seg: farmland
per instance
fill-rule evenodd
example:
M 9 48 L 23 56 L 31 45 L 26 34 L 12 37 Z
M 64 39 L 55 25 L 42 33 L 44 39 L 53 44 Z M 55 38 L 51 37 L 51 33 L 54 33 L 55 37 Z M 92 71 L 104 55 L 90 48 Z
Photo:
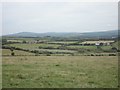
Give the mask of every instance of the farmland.
M 46 38 L 15 38 L 11 37 L 13 38 L 3 38 L 2 49 L 2 54 L 3 58 L 2 59 L 3 79 L 3 83 L 2 84 L 3 88 L 68 88 L 114 88 L 118 87 L 118 51 L 119 53 L 118 45 L 118 41 L 114 40 L 99 40 L 100 44 L 96 46 L 96 41 L 94 40 L 59 40 Z M 106 44 L 106 43 L 110 43 L 111 44 Z
M 112 54 L 116 55 L 117 53 L 118 45 L 117 47 L 117 42 L 116 42 L 113 40 L 105 40 L 93 41 L 95 40 L 91 41 L 90 40 L 85 41 L 81 40 L 82 41 L 78 40 L 71 40 L 73 41 L 65 40 L 59 41 L 58 39 L 56 42 L 56 39 L 51 39 L 51 40 L 48 38 L 40 39 L 42 38 L 23 38 L 17 39 L 19 38 L 15 39 L 11 38 L 10 40 L 10 37 L 7 41 L 7 44 L 4 44 L 3 47 L 5 49 L 9 49 L 25 51 L 31 53 L 33 53 L 37 55 L 53 55 L 53 56 L 57 54 L 58 55 L 69 55 L 71 56 L 87 54 L 88 55 L 94 54 L 97 55 L 95 54 L 103 55 L 103 53 L 107 53 L 104 55 L 108 54 L 108 55 L 112 53 Z M 100 46 L 96 45 L 96 43 L 97 43 L 99 42 Z M 18 41 L 20 42 L 15 42 Z M 107 45 L 108 44 L 110 45 Z

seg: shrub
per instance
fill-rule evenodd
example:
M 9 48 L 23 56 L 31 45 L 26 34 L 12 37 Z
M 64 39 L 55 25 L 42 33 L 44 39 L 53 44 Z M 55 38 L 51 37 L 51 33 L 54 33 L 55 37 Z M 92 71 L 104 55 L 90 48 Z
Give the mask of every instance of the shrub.
M 46 56 L 51 56 L 51 54 L 46 54 Z
M 18 73 L 17 78 L 21 79 L 25 79 L 27 77 L 25 75 L 19 74 Z
M 22 43 L 26 43 L 26 41 L 24 39 Z
M 112 50 L 117 51 L 117 48 L 116 47 L 112 47 Z
M 71 53 L 71 56 L 75 56 L 74 53 Z
M 94 54 L 91 54 L 91 56 L 94 56 Z
M 4 44 L 2 45 L 7 44 L 7 39 L 2 39 L 2 44 Z
M 116 54 L 109 54 L 109 56 L 116 56 Z
M 16 54 L 13 52 L 10 54 L 13 56 Z

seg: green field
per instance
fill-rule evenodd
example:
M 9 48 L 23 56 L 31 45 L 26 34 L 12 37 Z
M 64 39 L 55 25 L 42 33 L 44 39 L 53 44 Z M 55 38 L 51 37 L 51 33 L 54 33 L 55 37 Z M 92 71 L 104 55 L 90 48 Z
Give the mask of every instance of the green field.
M 92 45 L 81 45 L 81 43 L 94 43 L 97 41 L 79 41 L 81 40 L 75 41 L 68 41 L 57 41 L 53 40 L 56 38 L 51 39 L 41 38 L 42 39 L 36 38 L 7 38 L 7 41 L 3 39 L 4 43 L 2 45 L 2 49 L 0 49 L 1 52 L 2 50 L 2 71 L 3 69 L 2 76 L 2 84 L 3 88 L 117 88 L 118 86 L 118 52 L 119 50 L 117 46 L 118 42 L 114 42 L 111 40 L 106 40 L 106 42 L 113 42 L 111 45 L 104 45 L 100 46 Z M 36 43 L 34 42 L 38 39 L 43 42 Z M 23 40 L 27 41 L 25 44 Z M 103 42 L 102 39 L 101 42 Z
M 36 55 L 33 53 L 31 53 L 23 51 L 18 50 L 14 50 L 15 55 L 23 55 L 21 56 L 28 55 Z M 2 49 L 2 55 L 5 56 L 11 56 L 11 51 L 8 49 Z
M 93 44 L 91 43 L 103 42 L 114 42 L 114 40 L 100 40 L 96 41 L 85 41 L 81 43 L 90 43 Z
M 19 44 L 9 44 L 9 46 L 11 46 L 25 49 L 38 49 L 40 47 L 38 46 L 43 47 L 53 47 L 55 48 L 61 45 L 48 44 L 21 44 L 17 43 Z
M 45 51 L 50 52 L 55 54 L 56 53 L 57 55 L 57 52 L 65 54 L 66 53 L 77 55 L 81 54 L 85 53 L 83 54 L 88 53 L 88 54 L 95 53 L 106 53 L 104 52 L 109 53 L 107 52 L 112 53 L 113 53 L 112 48 L 111 50 L 112 46 L 100 46 L 100 48 L 99 50 L 97 46 L 88 46 L 74 45 L 67 45 L 53 44 L 42 43 L 38 44 L 34 43 L 35 44 L 31 44 L 25 43 L 27 44 L 20 43 L 16 43 L 18 44 L 8 44 L 4 46 L 6 46 L 19 48 L 23 49 L 32 50 L 38 50 L 36 51 L 41 52 Z
M 82 46 L 76 45 L 78 46 L 75 45 L 71 45 L 73 46 L 67 46 L 67 48 L 76 49 L 85 49 L 96 50 L 97 48 L 97 46 Z
M 93 56 L 50 56 L 10 56 L 12 57 L 7 56 L 5 58 L 4 56 L 2 60 L 3 66 L 2 64 L 3 74 L 2 72 L 3 78 L 3 88 L 48 88 L 73 88 L 114 88 L 118 87 L 118 60 L 117 56 L 103 56 L 99 57 Z

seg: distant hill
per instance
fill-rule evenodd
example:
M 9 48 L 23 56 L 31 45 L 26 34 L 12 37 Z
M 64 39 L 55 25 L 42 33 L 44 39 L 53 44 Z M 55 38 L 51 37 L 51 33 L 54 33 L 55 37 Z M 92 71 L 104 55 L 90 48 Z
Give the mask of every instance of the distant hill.
M 70 37 L 83 38 L 109 38 L 116 37 L 114 38 L 118 37 L 118 30 L 111 30 L 113 31 L 108 31 L 94 32 L 81 33 L 73 32 L 54 32 L 40 33 L 27 32 L 23 32 L 12 34 L 6 35 L 4 36 L 11 37 L 68 37 L 66 38 Z
M 111 30 L 113 31 L 108 31 L 96 32 L 84 33 L 83 35 L 84 39 L 85 37 L 88 38 L 113 38 L 114 36 L 114 38 L 118 37 L 118 30 Z

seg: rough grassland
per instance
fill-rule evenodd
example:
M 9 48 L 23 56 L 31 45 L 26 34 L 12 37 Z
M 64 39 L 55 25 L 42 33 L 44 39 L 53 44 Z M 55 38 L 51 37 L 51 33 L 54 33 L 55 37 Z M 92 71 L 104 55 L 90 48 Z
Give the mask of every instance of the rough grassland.
M 20 56 L 13 57 L 15 56 L 11 57 L 3 57 L 2 61 L 3 65 L 3 88 L 17 88 L 15 87 L 23 88 L 27 88 L 25 87 L 32 88 L 48 88 L 52 87 L 56 88 L 60 87 L 60 88 L 64 87 L 73 88 L 97 88 L 114 88 L 118 86 L 118 62 L 117 57 L 113 56 L 102 56 L 98 57 L 86 56 L 56 56 L 58 57 L 54 56 L 25 56 L 22 57 Z

